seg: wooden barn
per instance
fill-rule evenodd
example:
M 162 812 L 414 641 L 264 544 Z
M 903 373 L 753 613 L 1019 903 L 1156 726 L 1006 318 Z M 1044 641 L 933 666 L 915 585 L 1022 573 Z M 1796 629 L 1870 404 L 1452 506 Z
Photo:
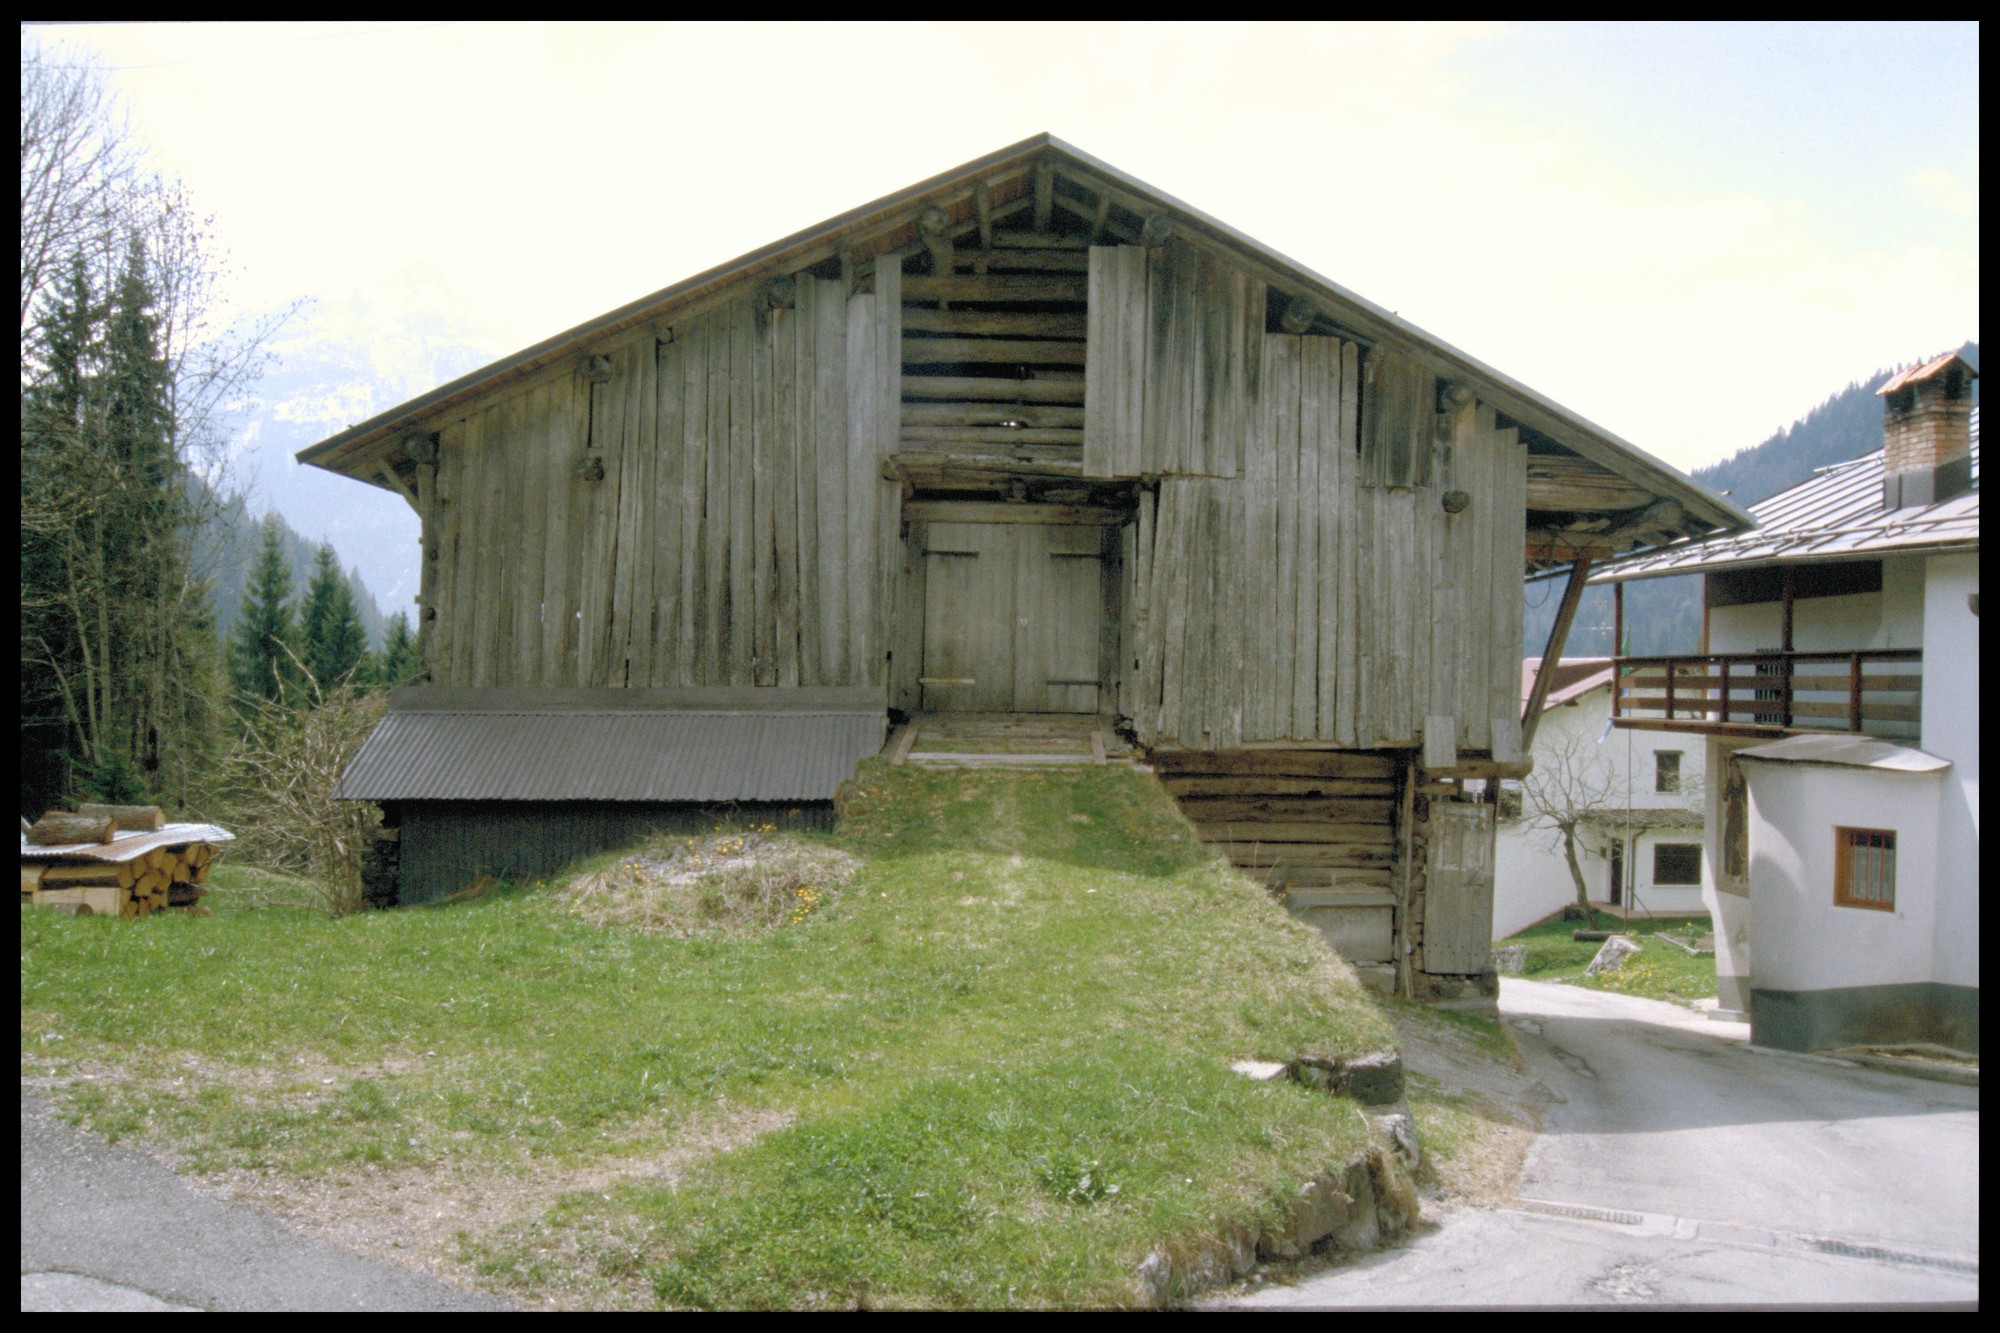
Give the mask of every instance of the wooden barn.
M 717 688 L 780 702 L 789 691 L 866 690 L 883 721 L 969 713 L 1096 716 L 1144 753 L 1198 827 L 1322 926 L 1373 981 L 1425 995 L 1474 995 L 1489 987 L 1492 814 L 1481 779 L 1522 769 L 1522 576 L 1748 522 L 1741 512 L 1620 439 L 1245 236 L 1049 136 L 1036 136 L 606 314 L 314 445 L 299 458 L 399 495 L 423 517 L 422 687 L 396 706 L 422 712 L 426 689 L 451 691 L 454 708 L 488 690 L 557 730 L 582 693 L 627 690 L 642 709 L 694 708 Z M 416 757 L 393 798 L 406 820 L 433 781 Z M 453 801 L 490 799 L 461 782 Z

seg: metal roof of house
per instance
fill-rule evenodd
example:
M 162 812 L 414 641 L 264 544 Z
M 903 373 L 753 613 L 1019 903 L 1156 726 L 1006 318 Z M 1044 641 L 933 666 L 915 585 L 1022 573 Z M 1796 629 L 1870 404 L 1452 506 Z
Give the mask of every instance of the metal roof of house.
M 1558 660 L 1550 692 L 1544 702 L 1543 711 L 1572 702 L 1593 690 L 1608 686 L 1612 678 L 1612 659 L 1608 657 L 1565 657 Z M 1523 658 L 1522 668 L 1521 697 L 1524 704 L 1531 699 L 1534 686 L 1541 667 L 1541 657 Z
M 1758 526 L 1740 534 L 1703 541 L 1685 541 L 1603 569 L 1590 582 L 1609 582 L 1791 561 L 1977 548 L 1979 538 L 1978 409 L 1971 411 L 1972 487 L 1932 506 L 1883 510 L 1883 450 L 1820 471 L 1812 478 L 1751 507 Z
M 1734 758 L 1777 762 L 1855 767 L 1886 771 L 1917 773 L 1939 772 L 1951 767 L 1951 762 L 1920 749 L 1870 737 L 1839 734 L 1795 736 L 1734 751 Z
M 395 692 L 391 707 L 344 774 L 335 795 L 341 799 L 400 800 L 685 802 L 829 800 L 861 761 L 879 752 L 887 723 L 884 696 L 880 689 L 588 690 L 486 690 L 418 688 Z

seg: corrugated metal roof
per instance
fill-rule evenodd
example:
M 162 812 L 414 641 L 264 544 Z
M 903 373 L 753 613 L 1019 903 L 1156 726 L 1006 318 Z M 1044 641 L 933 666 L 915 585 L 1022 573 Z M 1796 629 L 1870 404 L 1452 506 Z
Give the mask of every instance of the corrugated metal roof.
M 1751 507 L 1758 526 L 1738 535 L 1703 541 L 1687 541 L 1603 569 L 1589 581 L 1598 583 L 1790 561 L 1977 546 L 1979 537 L 1978 409 L 1971 413 L 1972 486 L 1969 490 L 1931 506 L 1883 510 L 1884 452 L 1880 451 L 1821 471 L 1811 479 Z
M 793 692 L 771 690 L 768 694 L 846 695 L 869 701 L 865 707 L 837 707 L 818 700 L 776 699 L 759 708 L 653 707 L 588 707 L 577 691 L 548 691 L 544 707 L 528 707 L 519 698 L 531 691 L 508 691 L 509 701 L 483 711 L 446 698 L 444 707 L 394 707 L 368 738 L 335 792 L 339 798 L 379 800 L 819 801 L 831 799 L 837 786 L 883 745 L 886 711 L 881 690 Z M 631 695 L 690 695 L 697 692 L 633 691 Z
M 82 858 L 110 863 L 121 863 L 158 848 L 174 847 L 196 842 L 211 843 L 234 841 L 234 834 L 218 826 L 195 823 L 165 824 L 161 829 L 130 832 L 107 843 L 48 845 L 29 844 L 24 838 L 22 845 L 23 860 L 64 859 Z

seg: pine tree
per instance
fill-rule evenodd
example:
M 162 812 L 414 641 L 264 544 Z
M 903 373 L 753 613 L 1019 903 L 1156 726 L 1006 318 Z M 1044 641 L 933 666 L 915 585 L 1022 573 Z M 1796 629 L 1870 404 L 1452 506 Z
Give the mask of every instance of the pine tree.
M 330 544 L 322 544 L 316 554 L 314 571 L 305 596 L 300 631 L 305 661 L 322 691 L 331 690 L 357 670 L 366 652 L 366 641 L 348 582 L 340 569 Z
M 105 481 L 94 452 L 87 448 L 86 388 L 95 347 L 95 300 L 87 267 L 79 255 L 40 307 L 36 345 L 38 374 L 22 400 L 21 649 L 22 786 L 24 807 L 35 809 L 60 805 L 76 770 L 89 764 L 96 734 L 95 693 L 86 687 L 91 663 L 84 632 L 91 620 L 85 613 L 90 594 L 100 585 L 85 537 L 90 510 Z
M 165 756 L 198 740 L 186 731 L 188 675 L 179 664 L 188 641 L 188 543 L 191 518 L 174 438 L 170 370 L 162 352 L 154 288 L 144 245 L 135 237 L 101 299 L 84 256 L 72 258 L 67 278 L 38 309 L 33 359 L 24 352 L 23 437 L 22 605 L 23 743 L 56 753 L 23 779 L 51 797 L 73 779 L 107 791 L 157 787 Z
M 238 694 L 247 698 L 272 701 L 300 700 L 303 681 L 293 656 L 299 638 L 290 603 L 291 576 L 276 523 L 267 519 L 264 525 L 265 533 L 232 639 L 230 658 L 231 680 Z
M 406 613 L 399 611 L 388 621 L 379 674 L 380 683 L 387 689 L 407 685 L 414 681 L 420 668 L 416 642 Z
M 133 237 L 106 311 L 101 397 L 104 447 L 117 477 L 116 504 L 105 514 L 106 558 L 114 585 L 108 600 L 114 608 L 110 661 L 127 699 L 122 706 L 130 756 L 144 780 L 156 784 L 167 753 L 188 740 L 172 722 L 184 676 L 177 668 L 184 642 L 190 514 L 174 444 L 170 370 L 162 354 L 154 293 L 143 242 Z

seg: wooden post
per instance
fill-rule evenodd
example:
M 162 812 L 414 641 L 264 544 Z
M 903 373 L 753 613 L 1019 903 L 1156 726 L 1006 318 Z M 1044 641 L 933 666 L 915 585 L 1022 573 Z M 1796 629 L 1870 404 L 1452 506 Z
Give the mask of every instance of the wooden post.
M 1668 722 L 1674 720 L 1675 712 L 1676 681 L 1679 658 L 1668 658 L 1666 665 L 1665 706 L 1665 717 Z
M 993 236 L 994 226 L 989 186 L 982 180 L 975 183 L 974 190 L 974 199 L 982 251 L 990 256 L 993 246 Z
M 1794 621 L 1795 567 L 1787 563 L 1782 569 L 1782 607 L 1781 650 L 1783 654 L 1782 715 L 1782 726 L 1789 731 L 1793 721 L 1793 684 L 1795 664 L 1792 659 L 1794 648 Z
M 1730 659 L 1726 656 L 1719 659 L 1720 675 L 1720 704 L 1718 720 L 1723 726 L 1728 724 L 1730 712 Z
M 924 246 L 929 254 L 932 272 L 935 276 L 948 277 L 954 273 L 953 249 L 947 230 L 949 218 L 941 208 L 932 207 L 925 210 L 920 219 L 920 229 Z
M 1623 672 L 1620 660 L 1623 655 L 1624 591 L 1625 582 L 1621 580 L 1613 584 L 1614 616 L 1612 654 L 1614 663 L 1613 678 L 1612 715 L 1614 719 L 1623 716 Z
M 1539 719 L 1555 675 L 1554 668 L 1559 659 L 1592 563 L 1592 557 L 1583 554 L 1573 562 L 1556 618 L 1552 626 L 1535 682 L 1522 719 L 1522 749 L 1530 752 Z
M 1849 655 L 1850 663 L 1850 689 L 1849 712 L 1850 731 L 1857 733 L 1862 732 L 1862 674 L 1861 653 L 1852 651 Z

